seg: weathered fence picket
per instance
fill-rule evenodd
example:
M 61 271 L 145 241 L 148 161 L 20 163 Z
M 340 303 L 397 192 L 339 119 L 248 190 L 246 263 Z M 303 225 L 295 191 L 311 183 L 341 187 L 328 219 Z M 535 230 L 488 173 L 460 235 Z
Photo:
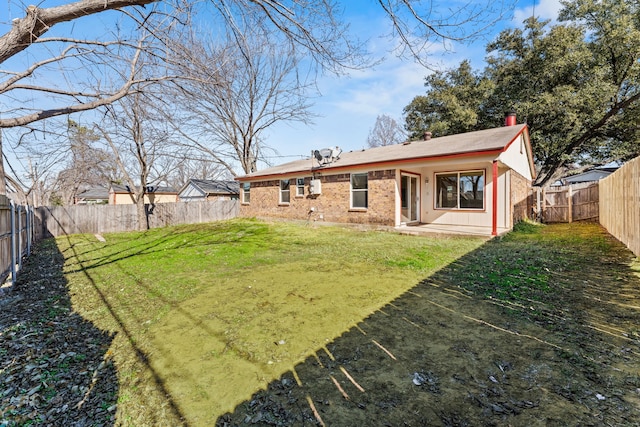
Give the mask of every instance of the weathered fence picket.
M 600 181 L 600 222 L 607 230 L 611 234 L 627 246 L 635 255 L 640 256 L 640 156 L 626 163 L 614 173 Z
M 53 207 L 40 207 L 36 209 L 36 216 L 40 225 L 36 231 L 37 238 L 83 233 L 89 233 L 93 234 L 102 233 L 132 231 L 138 229 L 138 219 L 135 205 L 81 205 Z M 238 215 L 239 205 L 238 200 L 214 200 L 212 201 L 200 201 L 150 204 L 146 205 L 146 209 L 149 227 L 154 228 L 172 225 L 210 222 L 233 218 Z
M 15 283 L 16 277 L 22 266 L 23 257 L 28 256 L 31 251 L 31 247 L 33 243 L 34 219 L 33 207 L 16 205 L 5 196 L 0 195 L 0 284 L 4 283 L 10 275 L 12 283 Z
M 538 212 L 542 221 L 547 223 L 558 222 L 570 222 L 584 220 L 588 220 L 597 221 L 599 216 L 599 189 L 598 182 L 589 182 L 566 186 L 544 187 L 546 188 L 535 187 L 533 191 L 537 193 L 533 199 L 538 201 Z

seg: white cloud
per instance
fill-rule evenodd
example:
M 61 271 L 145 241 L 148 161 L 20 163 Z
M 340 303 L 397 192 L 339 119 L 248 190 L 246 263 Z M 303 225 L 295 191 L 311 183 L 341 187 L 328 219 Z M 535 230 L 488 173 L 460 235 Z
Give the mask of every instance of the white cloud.
M 317 83 L 321 96 L 315 99 L 312 111 L 318 115 L 311 126 L 279 124 L 270 130 L 266 143 L 284 155 L 297 154 L 306 155 L 313 149 L 337 145 L 347 151 L 361 149 L 366 146 L 366 138 L 378 115 L 385 114 L 395 118 L 402 126 L 402 110 L 416 96 L 425 93 L 424 79 L 431 71 L 411 60 L 399 58 L 393 55 L 393 42 L 384 37 L 374 36 L 369 40 L 368 49 L 377 58 L 386 58 L 375 67 L 351 72 L 347 77 L 325 76 Z M 385 34 L 385 21 L 369 20 L 369 26 L 377 22 L 378 34 Z M 440 61 L 440 46 L 433 46 L 433 59 Z
M 528 6 L 514 10 L 514 14 L 513 21 L 517 26 L 521 26 L 523 21 L 535 14 L 535 16 L 541 19 L 555 21 L 557 19 L 559 12 L 562 8 L 559 0 L 541 0 L 534 5 Z
M 306 155 L 310 150 L 337 145 L 347 151 L 362 149 L 366 144 L 366 138 L 378 115 L 387 114 L 402 123 L 402 109 L 417 95 L 424 93 L 424 78 L 430 71 L 417 64 L 393 58 L 386 61 L 375 68 L 351 73 L 350 77 L 336 78 L 325 78 L 318 84 L 323 96 L 317 99 L 312 112 L 319 115 L 312 126 L 294 125 L 280 125 L 270 130 L 267 144 L 282 154 L 297 154 Z
M 331 84 L 324 91 L 327 95 L 326 103 L 340 110 L 346 114 L 370 115 L 389 114 L 396 116 L 400 115 L 403 107 L 415 96 L 424 91 L 424 77 L 429 72 L 425 68 L 414 63 L 394 60 L 370 71 L 354 73 L 350 78 L 340 82 L 337 87 Z
M 400 59 L 393 55 L 394 42 L 381 35 L 392 33 L 386 18 L 366 7 L 363 11 L 352 16 L 352 31 L 365 37 L 369 36 L 367 49 L 378 57 L 386 57 L 385 61 L 373 68 L 353 72 L 347 77 L 324 76 L 317 84 L 322 96 L 316 98 L 312 111 L 319 115 L 312 126 L 298 124 L 290 125 L 282 124 L 270 129 L 266 143 L 284 155 L 309 155 L 310 150 L 337 145 L 346 151 L 363 149 L 366 145 L 366 138 L 378 115 L 387 114 L 403 124 L 402 110 L 414 97 L 425 93 L 424 78 L 432 71 L 412 61 Z M 484 68 L 485 43 L 506 26 L 518 25 L 535 11 L 531 5 L 514 10 L 514 19 L 495 26 L 495 34 L 482 41 L 478 41 L 471 46 L 457 43 L 450 46 L 451 51 L 446 51 L 442 43 L 430 46 L 430 60 L 432 65 L 439 69 L 456 68 L 464 58 L 470 60 L 475 70 Z M 561 6 L 558 0 L 536 0 L 535 15 L 545 19 L 556 19 Z M 274 159 L 274 164 L 282 163 L 292 158 Z M 519 1 L 520 6 L 532 2 L 528 1 Z

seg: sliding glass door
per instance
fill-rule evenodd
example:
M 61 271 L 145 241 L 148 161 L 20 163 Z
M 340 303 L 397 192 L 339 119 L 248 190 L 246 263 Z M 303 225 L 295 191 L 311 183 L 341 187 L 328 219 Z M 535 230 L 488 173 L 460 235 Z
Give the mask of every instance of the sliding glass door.
M 419 200 L 420 189 L 419 188 L 419 176 L 407 174 L 401 174 L 401 223 L 416 223 L 420 221 L 419 210 L 420 205 Z

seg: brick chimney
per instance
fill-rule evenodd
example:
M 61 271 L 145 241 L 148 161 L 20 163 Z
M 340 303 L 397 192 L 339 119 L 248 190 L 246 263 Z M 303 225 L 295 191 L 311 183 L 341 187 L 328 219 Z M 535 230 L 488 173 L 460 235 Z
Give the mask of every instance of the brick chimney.
M 517 124 L 516 117 L 516 113 L 514 110 L 510 110 L 505 113 L 505 119 L 504 126 L 513 126 Z
M 426 141 L 430 140 L 432 136 L 432 132 L 427 131 L 427 132 L 424 133 L 423 137 L 424 141 Z

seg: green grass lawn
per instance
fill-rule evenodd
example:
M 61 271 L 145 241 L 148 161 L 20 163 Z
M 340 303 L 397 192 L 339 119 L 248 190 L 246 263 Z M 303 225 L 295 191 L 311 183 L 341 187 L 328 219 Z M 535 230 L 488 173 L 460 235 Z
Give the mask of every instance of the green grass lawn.
M 65 272 L 74 309 L 98 327 L 116 334 L 108 356 L 113 359 L 119 376 L 118 421 L 125 425 L 151 425 L 156 421 L 183 417 L 190 425 L 212 425 L 221 414 L 233 410 L 235 406 L 383 306 L 412 288 L 416 283 L 483 244 L 484 239 L 416 237 L 383 232 L 366 232 L 334 227 L 318 227 L 251 220 L 234 220 L 210 224 L 182 226 L 130 233 L 106 234 L 104 243 L 89 234 L 57 238 L 58 247 L 66 259 Z
M 89 234 L 40 241 L 24 264 L 15 289 L 2 300 L 0 336 L 0 417 L 8 426 L 47 425 L 185 426 L 288 425 L 597 425 L 636 426 L 640 415 L 640 260 L 596 223 L 538 225 L 523 222 L 507 235 L 487 241 L 481 239 L 407 236 L 390 233 L 243 220 L 106 235 L 106 243 Z

